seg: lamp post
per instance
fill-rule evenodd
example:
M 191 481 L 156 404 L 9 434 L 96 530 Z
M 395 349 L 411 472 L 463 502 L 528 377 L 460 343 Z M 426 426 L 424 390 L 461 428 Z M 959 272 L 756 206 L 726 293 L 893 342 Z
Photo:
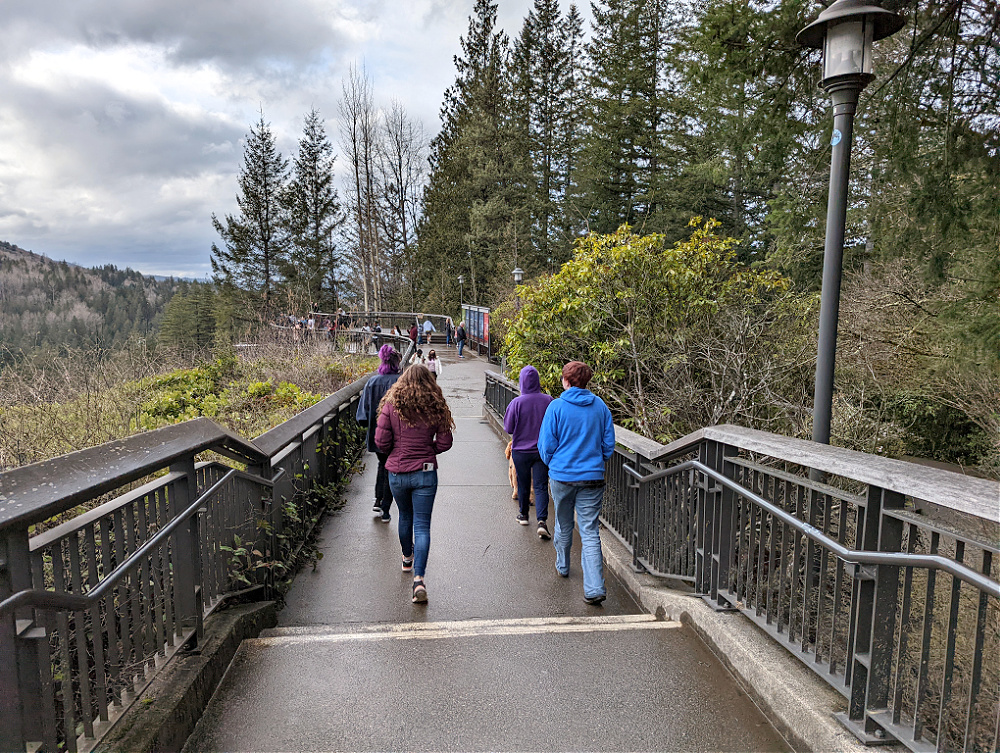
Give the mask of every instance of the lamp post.
M 828 202 L 814 399 L 813 441 L 829 444 L 832 407 L 832 399 L 850 161 L 854 119 L 860 92 L 873 78 L 872 53 L 873 42 L 889 36 L 902 28 L 905 22 L 901 16 L 862 0 L 836 0 L 811 24 L 798 33 L 796 39 L 800 44 L 823 50 L 823 76 L 821 85 L 831 98 L 834 114 L 830 181 Z
M 515 283 L 517 285 L 521 284 L 523 277 L 524 271 L 518 266 L 512 271 L 512 275 Z
M 464 275 L 459 275 L 457 279 L 460 285 L 460 307 L 464 305 Z

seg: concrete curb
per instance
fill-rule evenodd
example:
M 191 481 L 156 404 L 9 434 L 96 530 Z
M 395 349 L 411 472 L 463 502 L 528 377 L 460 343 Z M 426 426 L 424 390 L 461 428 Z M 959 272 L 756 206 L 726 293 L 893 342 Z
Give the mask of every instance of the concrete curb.
M 241 642 L 247 638 L 256 637 L 263 629 L 275 626 L 277 622 L 274 601 L 234 606 L 214 614 L 206 621 L 204 638 L 197 652 L 176 655 L 108 732 L 94 750 L 100 753 L 127 751 L 131 753 L 149 753 L 181 750 L 225 673 Z
M 862 753 L 870 750 L 834 719 L 833 713 L 846 710 L 846 700 L 742 614 L 729 612 L 716 612 L 699 598 L 664 586 L 660 578 L 631 571 L 631 553 L 612 534 L 601 537 L 606 567 L 622 581 L 645 610 L 664 619 L 678 620 L 690 626 L 711 649 L 793 749 L 799 753 Z M 906 750 L 902 745 L 879 746 L 880 751 L 902 753 Z

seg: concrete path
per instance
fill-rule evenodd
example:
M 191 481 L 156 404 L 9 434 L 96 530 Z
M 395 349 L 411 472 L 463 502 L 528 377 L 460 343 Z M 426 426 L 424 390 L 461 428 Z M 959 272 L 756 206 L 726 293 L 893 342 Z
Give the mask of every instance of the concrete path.
M 367 454 L 364 471 L 350 484 L 346 508 L 326 521 L 319 547 L 324 556 L 316 571 L 301 572 L 290 591 L 279 627 L 243 644 L 185 751 L 424 750 L 563 750 L 784 751 L 785 744 L 701 641 L 686 626 L 645 615 L 619 581 L 608 571 L 608 598 L 600 608 L 584 603 L 577 540 L 569 579 L 556 574 L 552 544 L 516 522 L 502 444 L 482 418 L 485 361 L 473 356 L 456 362 L 454 350 L 444 349 L 446 369 L 440 380 L 456 420 L 455 447 L 441 457 L 426 580 L 430 603 L 416 606 L 410 602 L 410 574 L 400 571 L 395 506 L 391 525 L 382 524 L 371 512 L 376 461 Z

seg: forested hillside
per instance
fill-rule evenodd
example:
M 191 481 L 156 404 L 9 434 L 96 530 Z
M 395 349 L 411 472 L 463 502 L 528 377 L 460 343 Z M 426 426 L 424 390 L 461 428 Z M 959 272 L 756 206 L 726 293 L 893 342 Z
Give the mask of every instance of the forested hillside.
M 121 346 L 131 337 L 148 338 L 154 334 L 165 306 L 177 289 L 178 282 L 170 279 L 164 281 L 145 276 L 130 269 L 121 270 L 112 265 L 89 269 L 63 262 L 57 262 L 5 242 L 0 242 L 0 364 L 7 364 L 22 356 L 47 352 L 58 353 L 68 348 L 109 349 Z

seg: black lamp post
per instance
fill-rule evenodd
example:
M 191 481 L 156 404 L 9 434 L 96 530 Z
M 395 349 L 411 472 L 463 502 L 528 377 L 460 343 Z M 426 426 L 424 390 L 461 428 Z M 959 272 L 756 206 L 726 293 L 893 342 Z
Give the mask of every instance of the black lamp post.
M 459 275 L 457 279 L 460 285 L 460 307 L 464 305 L 464 275 Z
M 828 203 L 814 400 L 813 441 L 829 444 L 832 407 L 832 399 L 849 173 L 854 118 L 860 93 L 873 77 L 872 54 L 873 41 L 887 37 L 901 29 L 905 22 L 901 16 L 861 0 L 838 0 L 821 12 L 817 20 L 798 33 L 797 42 L 823 51 L 823 78 L 820 84 L 831 97 L 834 115 L 830 183 Z
M 523 277 L 524 273 L 518 265 L 512 272 L 512 274 L 515 284 L 517 285 L 521 284 Z

